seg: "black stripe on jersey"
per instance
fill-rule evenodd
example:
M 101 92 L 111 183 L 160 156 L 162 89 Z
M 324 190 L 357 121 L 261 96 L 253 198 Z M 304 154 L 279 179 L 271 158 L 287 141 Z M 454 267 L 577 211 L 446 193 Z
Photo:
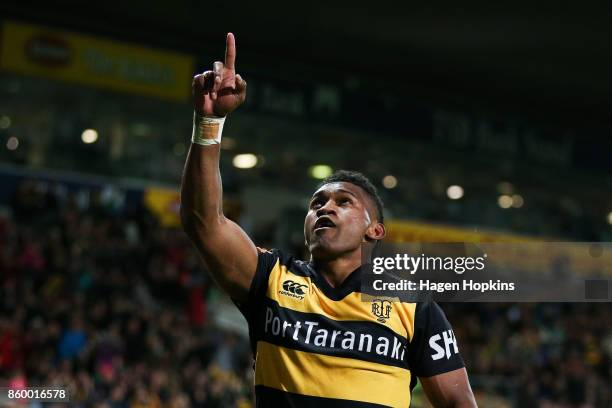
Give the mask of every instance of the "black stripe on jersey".
M 276 301 L 266 298 L 260 310 L 261 315 L 258 319 L 257 339 L 276 345 L 297 350 L 333 356 L 359 359 L 365 361 L 408 369 L 407 354 L 408 341 L 387 327 L 377 323 L 364 321 L 337 321 L 315 313 L 308 313 L 300 312 L 279 306 Z
M 285 265 L 288 271 L 296 275 L 303 277 L 312 277 L 313 270 L 309 268 L 309 264 L 307 262 L 290 258 L 289 259 L 285 258 L 286 259 L 281 259 L 281 265 Z M 286 260 L 290 261 L 284 264 L 283 261 L 288 261 Z
M 304 277 L 309 277 L 324 294 L 329 298 L 335 301 L 339 301 L 351 293 L 356 291 L 360 291 L 361 285 L 362 268 L 360 267 L 353 271 L 338 287 L 334 287 L 329 284 L 321 274 L 317 272 L 315 266 L 311 263 L 298 260 L 292 257 L 279 258 L 280 264 L 286 266 L 288 271 L 293 274 Z
M 286 407 L 297 408 L 389 408 L 389 406 L 377 404 L 350 400 L 326 398 L 322 397 L 309 396 L 292 393 L 287 392 L 264 386 L 259 385 L 255 387 L 256 389 L 256 408 Z

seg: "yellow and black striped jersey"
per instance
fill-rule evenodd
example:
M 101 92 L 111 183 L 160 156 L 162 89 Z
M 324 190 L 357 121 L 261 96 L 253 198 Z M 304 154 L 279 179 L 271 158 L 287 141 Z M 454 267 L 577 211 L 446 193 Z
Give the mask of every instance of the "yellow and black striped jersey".
M 454 334 L 441 309 L 434 303 L 407 303 L 382 299 L 363 300 L 361 294 L 361 268 L 357 269 L 338 287 L 332 287 L 313 267 L 311 263 L 300 261 L 276 251 L 259 251 L 257 270 L 251 285 L 247 302 L 238 306 L 248 321 L 250 339 L 255 357 L 255 386 L 257 407 L 409 407 L 417 375 L 427 377 L 464 367 Z

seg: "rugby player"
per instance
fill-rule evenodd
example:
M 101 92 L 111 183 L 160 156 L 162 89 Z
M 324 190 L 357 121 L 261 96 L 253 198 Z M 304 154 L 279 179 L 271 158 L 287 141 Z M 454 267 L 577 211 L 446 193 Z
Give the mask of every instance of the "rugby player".
M 247 84 L 235 71 L 236 49 L 234 35 L 229 33 L 226 39 L 225 61 L 213 63 L 214 69 L 195 76 L 193 82 L 194 106 L 194 132 L 183 175 L 181 191 L 181 217 L 183 228 L 198 250 L 217 284 L 232 298 L 248 321 L 251 345 L 255 356 L 256 406 L 264 407 L 409 407 L 412 392 L 418 377 L 426 394 L 435 407 L 476 407 L 475 402 L 453 332 L 441 309 L 434 303 L 408 303 L 378 299 L 362 302 L 360 288 L 362 243 L 380 241 L 385 235 L 382 203 L 373 185 L 361 173 L 341 171 L 326 179 L 313 195 L 304 222 L 305 242 L 312 257 L 306 263 L 277 250 L 269 251 L 258 248 L 238 225 L 225 217 L 222 210 L 222 187 L 219 165 L 221 133 L 225 117 L 245 101 Z

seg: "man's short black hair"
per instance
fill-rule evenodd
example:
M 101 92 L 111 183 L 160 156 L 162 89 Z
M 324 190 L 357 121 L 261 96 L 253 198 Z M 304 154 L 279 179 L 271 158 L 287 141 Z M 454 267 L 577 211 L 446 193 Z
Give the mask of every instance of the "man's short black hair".
M 376 187 L 374 186 L 366 176 L 359 172 L 346 170 L 338 170 L 322 181 L 319 187 L 330 183 L 341 182 L 345 182 L 353 184 L 363 189 L 374 202 L 376 206 L 377 214 L 377 218 L 380 223 L 384 223 L 383 208 L 383 204 L 382 200 L 378 194 Z

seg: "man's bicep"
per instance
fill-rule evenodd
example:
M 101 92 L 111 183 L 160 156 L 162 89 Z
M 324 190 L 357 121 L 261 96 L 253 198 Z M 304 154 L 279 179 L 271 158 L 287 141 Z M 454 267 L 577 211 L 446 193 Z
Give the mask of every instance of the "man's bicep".
M 429 377 L 418 377 L 429 400 L 435 408 L 444 407 L 450 407 L 471 408 L 477 406 L 468 378 L 465 367 Z
M 213 278 L 222 289 L 231 297 L 240 302 L 246 301 L 253 278 L 257 269 L 258 257 L 257 248 L 241 227 L 229 219 L 223 221 L 216 225 L 197 232 L 194 242 L 206 265 Z

